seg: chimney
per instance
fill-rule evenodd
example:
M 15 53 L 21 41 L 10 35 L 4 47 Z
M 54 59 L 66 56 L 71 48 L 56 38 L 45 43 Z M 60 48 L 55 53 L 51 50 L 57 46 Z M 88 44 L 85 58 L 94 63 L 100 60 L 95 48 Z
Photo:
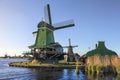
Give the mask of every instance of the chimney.
M 103 41 L 99 41 L 98 44 L 97 48 L 100 49 L 106 49 L 105 44 L 105 42 Z

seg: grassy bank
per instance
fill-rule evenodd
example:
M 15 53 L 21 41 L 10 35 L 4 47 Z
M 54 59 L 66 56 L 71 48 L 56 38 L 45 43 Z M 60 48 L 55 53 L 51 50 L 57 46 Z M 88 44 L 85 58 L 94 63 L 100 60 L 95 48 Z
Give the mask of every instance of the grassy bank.
M 54 64 L 46 63 L 39 63 L 25 62 L 11 62 L 13 63 L 9 63 L 9 66 L 22 67 L 35 68 L 44 68 L 42 67 L 46 68 L 44 67 L 48 68 L 52 67 L 57 68 L 74 68 L 74 70 L 76 66 L 76 62 L 62 62 Z M 79 67 L 83 66 L 82 65 L 81 61 L 80 63 L 79 61 Z

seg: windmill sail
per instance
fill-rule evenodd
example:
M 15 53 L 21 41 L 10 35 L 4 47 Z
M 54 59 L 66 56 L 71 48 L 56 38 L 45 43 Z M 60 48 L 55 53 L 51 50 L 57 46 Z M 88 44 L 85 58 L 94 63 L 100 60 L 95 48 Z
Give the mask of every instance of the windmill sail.
M 31 34 L 37 34 L 37 31 L 35 31 Z
M 71 48 L 78 47 L 78 45 L 72 46 L 71 43 L 71 39 L 69 39 L 69 46 L 63 46 L 63 48 L 66 48 L 73 47 Z
M 55 31 L 56 30 L 64 28 L 71 27 L 75 25 L 73 20 L 66 20 L 68 21 L 64 21 L 60 23 L 53 24 L 53 26 L 55 27 Z
M 47 4 L 44 9 L 44 14 L 45 22 L 47 22 L 47 23 L 52 25 L 51 15 L 50 11 L 50 7 L 49 4 Z

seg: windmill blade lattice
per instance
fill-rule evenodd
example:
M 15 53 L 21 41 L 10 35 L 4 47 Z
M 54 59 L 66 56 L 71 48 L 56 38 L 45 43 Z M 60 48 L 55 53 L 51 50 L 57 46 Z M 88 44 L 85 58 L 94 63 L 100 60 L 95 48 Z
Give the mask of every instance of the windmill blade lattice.
M 74 21 L 72 20 L 66 20 L 68 21 L 64 21 L 59 23 L 53 24 L 53 25 L 55 29 L 56 30 L 66 28 L 75 26 Z
M 46 22 L 51 25 L 52 25 L 52 19 L 51 18 L 50 7 L 48 3 L 44 8 L 44 14 L 45 22 Z

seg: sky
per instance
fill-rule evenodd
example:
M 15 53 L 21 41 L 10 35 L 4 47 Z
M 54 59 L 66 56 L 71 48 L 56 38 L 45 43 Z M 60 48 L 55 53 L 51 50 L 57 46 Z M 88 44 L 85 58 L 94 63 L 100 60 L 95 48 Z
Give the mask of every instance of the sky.
M 42 20 L 44 20 L 44 7 L 46 4 L 50 4 L 52 20 L 53 24 L 72 19 L 74 20 L 75 26 L 70 28 L 67 28 L 55 31 L 54 32 L 55 41 L 60 43 L 63 47 L 68 45 L 68 40 L 70 37 L 73 46 L 74 45 L 78 45 L 78 47 L 74 48 L 74 52 L 79 54 L 82 55 L 93 49 L 95 49 L 95 44 L 99 41 L 105 41 L 105 44 L 107 48 L 114 51 L 119 55 L 120 55 L 120 47 L 119 43 L 120 39 L 120 0 L 0 0 L 0 56 L 4 56 L 5 54 L 12 55 L 19 55 L 24 52 L 26 51 L 30 51 L 31 50 L 27 47 L 35 43 L 35 41 L 36 37 L 31 33 L 37 30 L 37 24 Z M 67 51 L 65 48 L 65 52 Z

